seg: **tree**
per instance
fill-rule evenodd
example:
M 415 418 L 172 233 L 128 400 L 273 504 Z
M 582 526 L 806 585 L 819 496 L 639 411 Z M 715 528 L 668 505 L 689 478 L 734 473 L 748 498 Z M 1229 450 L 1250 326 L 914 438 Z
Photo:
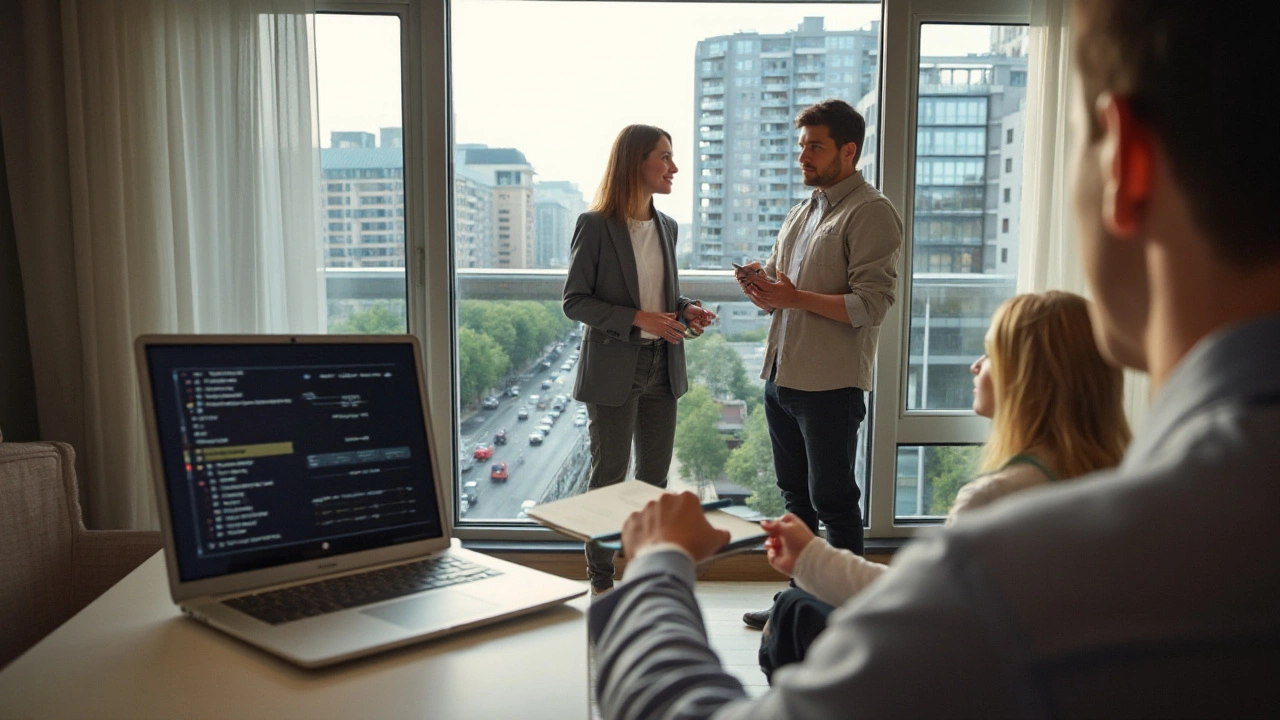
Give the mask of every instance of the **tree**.
M 719 406 L 712 400 L 710 392 L 703 386 L 695 384 L 679 403 L 675 442 L 675 452 L 681 464 L 683 478 L 694 480 L 700 488 L 711 484 L 721 473 L 729 453 L 724 436 L 717 430 L 720 420 Z
M 924 459 L 926 494 L 926 505 L 930 515 L 948 515 L 959 489 L 973 479 L 976 473 L 976 465 L 981 452 L 981 446 L 927 446 L 924 451 Z
M 754 492 L 746 504 L 767 517 L 777 517 L 785 513 L 785 507 L 778 487 L 773 463 L 772 450 L 766 419 L 761 409 L 749 413 L 742 431 L 742 444 L 731 452 L 725 467 L 726 475 L 735 483 Z
M 713 397 L 719 399 L 735 398 L 746 402 L 749 409 L 753 409 L 762 402 L 761 391 L 748 380 L 741 356 L 728 343 L 721 333 L 709 333 L 696 340 L 686 342 L 686 361 L 690 381 L 699 383 L 707 387 Z
M 406 332 L 407 324 L 402 308 L 393 309 L 391 302 L 379 301 L 367 309 L 353 312 L 346 316 L 330 323 L 329 332 L 335 334 L 397 334 Z
M 476 401 L 483 393 L 497 384 L 507 371 L 509 364 L 509 360 L 505 352 L 492 338 L 469 327 L 458 327 L 458 334 L 460 400 L 464 405 Z

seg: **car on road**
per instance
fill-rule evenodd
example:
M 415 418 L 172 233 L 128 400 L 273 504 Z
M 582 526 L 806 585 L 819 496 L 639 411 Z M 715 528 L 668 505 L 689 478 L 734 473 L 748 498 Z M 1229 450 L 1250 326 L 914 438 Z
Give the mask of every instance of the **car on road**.
M 544 390 L 549 390 L 552 386 L 552 381 L 549 379 L 544 379 L 540 384 L 540 388 Z
M 574 363 L 567 361 L 561 365 L 560 370 L 566 372 L 572 369 Z
M 459 459 L 459 470 L 461 473 L 465 473 L 473 469 L 474 465 L 474 458 L 465 454 L 460 454 Z
M 527 420 L 529 416 L 529 411 L 527 407 L 521 406 L 517 411 L 517 419 L 521 421 Z
M 535 404 L 536 409 L 541 410 L 546 410 L 548 403 L 545 398 L 540 398 Z
M 491 445 L 478 444 L 473 451 L 473 456 L 475 460 L 487 460 L 493 457 L 494 449 Z
M 545 370 L 549 370 L 552 366 L 550 361 L 544 360 L 539 365 L 541 369 Z
M 520 510 L 517 515 L 517 519 L 523 519 L 528 517 L 528 511 L 537 505 L 537 502 L 532 500 L 527 500 L 522 502 Z
M 537 394 L 533 394 L 529 396 L 528 401 L 530 404 L 535 406 L 541 400 L 541 396 Z
M 531 433 L 529 437 L 529 444 L 532 446 L 542 445 L 545 436 L 541 431 L 536 431 Z
M 579 358 L 579 354 L 576 350 L 567 358 L 571 362 L 576 362 Z
M 470 508 L 471 504 L 466 497 L 462 497 L 459 502 L 460 504 L 459 514 L 461 517 L 465 517 Z
M 472 505 L 478 502 L 480 491 L 479 483 L 475 481 L 468 481 L 462 485 L 462 498 Z
M 497 409 L 500 404 L 496 396 L 489 396 L 482 400 L 482 407 L 487 410 Z
M 503 462 L 498 462 L 491 465 L 490 479 L 493 481 L 506 481 L 508 478 L 508 470 L 507 463 Z
M 537 431 L 541 433 L 544 438 L 548 435 L 550 430 L 551 430 L 552 426 L 549 422 L 545 421 L 537 427 Z
M 505 429 L 500 429 L 495 433 L 494 440 L 494 445 L 507 445 L 507 434 Z
M 520 390 L 519 386 L 513 385 L 507 389 L 505 394 L 510 397 L 518 397 L 520 394 Z
M 561 410 L 554 405 L 549 409 L 548 414 L 553 420 L 558 418 L 561 414 Z
M 576 415 L 574 421 L 575 427 L 581 427 L 585 425 L 587 421 L 586 415 Z

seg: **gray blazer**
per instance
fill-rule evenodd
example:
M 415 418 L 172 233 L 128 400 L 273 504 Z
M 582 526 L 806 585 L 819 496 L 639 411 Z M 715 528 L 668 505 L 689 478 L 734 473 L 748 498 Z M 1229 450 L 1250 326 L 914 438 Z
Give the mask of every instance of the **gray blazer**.
M 624 223 L 596 212 L 587 212 L 579 216 L 571 244 L 571 258 L 563 294 L 563 311 L 567 317 L 585 324 L 573 397 L 581 402 L 618 406 L 624 403 L 631 387 L 640 346 L 640 330 L 632 324 L 640 304 L 639 283 L 636 260 L 629 232 Z M 692 301 L 680 295 L 676 269 L 675 246 L 678 226 L 673 219 L 654 209 L 664 262 L 665 284 L 665 312 L 679 312 Z M 678 398 L 687 391 L 687 377 L 683 344 L 666 343 L 668 371 L 673 395 Z

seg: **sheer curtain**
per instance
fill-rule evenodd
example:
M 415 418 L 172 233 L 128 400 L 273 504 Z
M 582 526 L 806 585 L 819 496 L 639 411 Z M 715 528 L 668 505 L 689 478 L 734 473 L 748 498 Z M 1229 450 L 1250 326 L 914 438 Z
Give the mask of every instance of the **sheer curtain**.
M 4 71 L 0 109 L 6 147 L 23 148 L 8 166 L 36 377 L 38 410 L 44 439 L 71 441 L 78 453 L 88 522 L 95 527 L 150 527 L 156 521 L 131 343 L 138 334 L 158 332 L 213 333 L 322 332 L 325 304 L 319 229 L 319 154 L 316 140 L 313 0 L 24 0 L 20 29 L 21 63 Z
M 1018 292 L 1035 292 L 1050 289 L 1066 290 L 1089 296 L 1089 291 L 1076 246 L 1068 173 L 1070 162 L 1067 127 L 1072 88 L 1070 0 L 1032 0 L 1029 42 L 1029 60 L 1024 185 L 1022 197 Z M 1125 406 L 1131 425 L 1136 428 L 1145 416 L 1149 401 L 1150 386 L 1147 374 L 1125 370 Z

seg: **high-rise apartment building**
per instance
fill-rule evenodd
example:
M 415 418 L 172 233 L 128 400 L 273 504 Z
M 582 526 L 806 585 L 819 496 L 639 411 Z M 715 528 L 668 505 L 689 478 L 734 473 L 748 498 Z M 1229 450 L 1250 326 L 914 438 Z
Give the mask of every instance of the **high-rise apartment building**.
M 331 148 L 321 149 L 323 229 L 327 267 L 404 267 L 404 222 L 403 153 L 400 147 L 375 147 L 373 134 L 364 132 L 333 132 L 331 136 Z
M 536 268 L 568 267 L 570 244 L 578 216 L 586 210 L 587 204 L 576 183 L 565 181 L 534 182 L 533 189 Z
M 480 185 L 492 187 L 492 217 L 493 239 L 491 260 L 483 267 L 519 269 L 532 268 L 537 264 L 534 228 L 533 183 L 534 170 L 520 151 L 513 148 L 492 148 L 478 144 L 460 144 L 455 147 L 455 176 L 466 176 Z
M 697 44 L 695 74 L 695 136 L 698 142 L 694 171 L 697 184 L 694 203 L 692 267 L 724 270 L 733 262 L 764 258 L 769 252 L 789 207 L 810 194 L 796 165 L 794 118 L 801 109 L 824 99 L 839 98 L 854 104 L 875 82 L 878 64 L 879 27 L 877 22 L 852 31 L 826 31 L 822 17 L 805 17 L 795 31 L 779 34 L 741 33 L 704 39 Z

